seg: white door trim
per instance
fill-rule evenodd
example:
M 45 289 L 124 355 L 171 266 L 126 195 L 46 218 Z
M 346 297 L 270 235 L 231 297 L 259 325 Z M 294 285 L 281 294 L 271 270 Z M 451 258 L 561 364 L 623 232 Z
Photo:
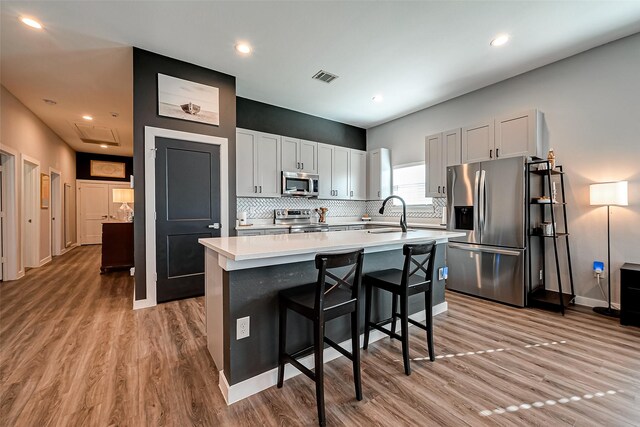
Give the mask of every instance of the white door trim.
M 51 224 L 50 237 L 51 256 L 57 256 L 61 254 L 62 246 L 62 213 L 61 206 L 63 202 L 62 193 L 62 172 L 49 166 L 50 186 L 50 206 L 49 223 Z M 56 188 L 54 188 L 53 174 L 58 175 Z M 57 218 L 54 228 L 53 217 Z M 53 200 L 55 195 L 58 200 Z
M 2 195 L 4 199 L 4 211 L 5 215 L 4 222 L 3 241 L 4 245 L 3 252 L 5 260 L 3 267 L 3 280 L 15 280 L 21 278 L 24 274 L 24 270 L 20 268 L 21 262 L 21 254 L 20 237 L 18 232 L 21 228 L 21 224 L 18 224 L 18 169 L 18 152 L 8 147 L 2 146 L 0 153 L 7 158 L 3 166 L 3 187 Z
M 146 300 L 136 300 L 134 295 L 134 309 L 149 307 L 157 305 L 156 290 L 156 245 L 155 196 L 156 192 L 155 177 L 156 138 L 160 137 L 177 139 L 186 141 L 217 145 L 220 145 L 220 197 L 221 221 L 222 225 L 221 236 L 226 238 L 231 225 L 228 220 L 228 139 L 219 137 L 145 126 L 144 152 L 145 194 L 144 204 L 145 208 L 145 240 L 146 258 L 145 262 L 146 280 Z
M 26 209 L 25 192 L 25 184 L 24 179 L 25 163 L 29 163 L 35 165 L 36 183 L 36 193 L 39 194 L 40 186 L 40 161 L 25 154 L 21 154 L 21 182 L 22 208 L 20 218 L 25 218 L 27 213 Z M 39 252 L 40 240 L 40 220 L 39 203 L 36 204 L 33 222 L 33 226 L 36 231 L 37 241 L 30 247 L 32 252 L 31 258 L 36 261 L 39 265 L 31 265 L 30 267 L 40 267 L 40 256 Z M 21 261 L 22 271 L 26 267 L 25 256 L 25 228 L 24 225 L 21 229 L 21 239 L 23 256 Z

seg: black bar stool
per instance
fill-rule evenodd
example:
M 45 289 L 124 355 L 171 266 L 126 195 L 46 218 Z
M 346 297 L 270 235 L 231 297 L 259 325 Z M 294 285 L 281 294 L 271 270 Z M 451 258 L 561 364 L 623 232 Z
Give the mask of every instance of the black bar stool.
M 367 349 L 369 339 L 370 329 L 374 328 L 394 338 L 401 339 L 405 374 L 410 375 L 411 371 L 410 367 L 408 323 L 414 324 L 427 332 L 427 341 L 430 360 L 435 361 L 433 345 L 432 316 L 432 286 L 433 262 L 435 255 L 436 242 L 430 242 L 426 244 L 408 245 L 403 245 L 403 253 L 405 257 L 403 270 L 395 269 L 389 269 L 369 273 L 364 276 L 364 281 L 366 292 L 365 325 L 364 342 L 363 349 Z M 376 323 L 371 322 L 372 287 L 384 290 L 392 294 L 392 312 L 390 318 Z M 408 297 L 420 293 L 425 293 L 426 326 L 408 317 Z M 401 323 L 401 336 L 395 332 L 397 317 Z M 397 298 L 400 298 L 400 313 L 397 313 Z M 391 331 L 381 327 L 391 323 Z M 422 260 L 418 259 L 423 256 Z M 423 277 L 420 273 L 424 273 Z
M 328 344 L 353 362 L 353 368 L 356 396 L 357 400 L 362 400 L 360 365 L 359 334 L 359 300 L 363 259 L 363 249 L 354 252 L 327 254 L 316 254 L 315 263 L 318 273 L 318 281 L 279 292 L 279 345 L 278 388 L 282 388 L 284 377 L 284 365 L 290 363 L 315 382 L 319 425 L 325 425 L 323 374 L 323 357 L 324 343 Z M 314 338 L 312 346 L 290 354 L 286 352 L 286 325 L 288 308 L 313 321 Z M 325 336 L 325 323 L 328 321 L 351 313 L 351 327 L 352 353 L 347 352 L 335 342 Z M 315 356 L 315 368 L 313 372 L 301 364 L 297 359 L 313 352 Z M 342 278 L 328 270 L 351 267 L 346 275 Z

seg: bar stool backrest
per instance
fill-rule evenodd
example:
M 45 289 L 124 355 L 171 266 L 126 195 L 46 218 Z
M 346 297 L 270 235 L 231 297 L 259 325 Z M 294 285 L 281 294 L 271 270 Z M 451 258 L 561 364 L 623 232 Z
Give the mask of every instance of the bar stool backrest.
M 424 244 L 405 244 L 403 247 L 403 253 L 405 257 L 402 279 L 402 286 L 404 287 L 408 286 L 409 280 L 413 275 L 423 276 L 419 273 L 424 273 L 424 282 L 431 281 L 433 273 L 433 259 L 435 256 L 435 250 L 436 246 L 435 241 Z
M 315 258 L 315 265 L 318 270 L 318 277 L 315 300 L 315 310 L 322 312 L 324 305 L 324 297 L 341 286 L 351 291 L 351 299 L 359 299 L 362 271 L 364 248 L 350 252 L 317 254 Z M 340 276 L 330 270 L 347 268 L 345 267 L 351 267 L 344 276 Z

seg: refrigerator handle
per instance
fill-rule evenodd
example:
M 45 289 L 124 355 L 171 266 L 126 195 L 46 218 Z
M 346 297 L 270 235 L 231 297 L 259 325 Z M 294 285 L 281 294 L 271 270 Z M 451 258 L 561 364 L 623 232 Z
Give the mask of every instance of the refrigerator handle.
M 486 173 L 484 169 L 480 173 L 479 197 L 480 223 L 480 232 L 484 231 L 486 220 Z
M 473 197 L 474 221 L 474 229 L 479 231 L 480 227 L 480 220 L 479 195 L 480 175 L 480 171 L 476 171 L 475 174 L 474 192 Z

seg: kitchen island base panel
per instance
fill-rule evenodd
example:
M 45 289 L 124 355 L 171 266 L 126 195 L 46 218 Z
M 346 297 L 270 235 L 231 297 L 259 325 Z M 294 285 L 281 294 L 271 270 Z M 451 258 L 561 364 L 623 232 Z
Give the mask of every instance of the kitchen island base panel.
M 206 250 L 206 278 L 207 345 L 218 369 L 223 371 L 224 376 L 230 387 L 266 373 L 277 367 L 278 327 L 278 291 L 302 284 L 316 282 L 317 272 L 313 261 L 308 261 L 239 270 L 227 271 L 220 267 L 217 252 Z M 311 322 L 292 312 L 290 317 L 287 340 L 289 349 L 305 348 L 312 343 Z M 389 268 L 401 268 L 404 259 L 401 248 L 386 252 L 365 253 L 363 273 Z M 434 273 L 432 279 L 434 283 L 434 306 L 444 302 L 444 281 L 438 279 L 438 268 L 444 266 L 445 243 L 436 246 Z M 373 294 L 372 319 L 376 321 L 389 317 L 391 309 L 391 296 L 385 292 Z M 338 342 L 349 340 L 349 322 L 342 319 L 336 319 L 326 324 L 327 336 Z M 236 341 L 236 318 L 251 316 L 250 336 Z M 424 312 L 424 299 L 419 296 L 410 298 L 410 314 Z M 363 332 L 364 310 L 364 288 L 361 292 L 361 333 Z
M 233 385 L 229 385 L 223 370 L 219 370 L 219 387 L 224 397 L 226 403 L 230 405 L 267 389 L 277 384 L 277 367 Z M 340 352 L 330 347 L 324 348 L 323 359 L 325 364 L 341 356 Z M 302 373 L 291 365 L 286 365 L 284 377 L 285 381 Z M 369 344 L 385 338 L 390 338 L 380 331 L 372 330 L 370 334 Z M 448 304 L 446 301 L 433 306 L 433 316 L 446 312 L 448 309 Z M 314 359 L 313 354 L 297 360 L 311 370 L 314 366 Z M 409 316 L 412 319 L 419 322 L 425 321 L 425 309 Z M 351 352 L 351 340 L 347 339 L 338 344 L 346 350 Z M 362 348 L 364 336 L 360 334 L 360 348 Z M 396 328 L 396 333 L 400 333 L 400 323 Z M 412 328 L 413 324 L 408 327 Z

